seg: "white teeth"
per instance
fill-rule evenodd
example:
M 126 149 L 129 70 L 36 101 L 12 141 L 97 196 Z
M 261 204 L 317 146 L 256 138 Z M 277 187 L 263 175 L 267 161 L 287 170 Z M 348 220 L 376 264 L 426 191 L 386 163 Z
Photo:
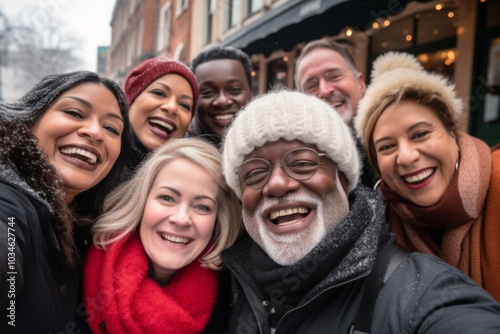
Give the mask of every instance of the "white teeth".
M 336 107 L 340 106 L 344 103 L 342 101 L 340 101 L 333 103 L 333 105 L 331 106 Z
M 411 176 L 407 177 L 404 177 L 405 181 L 409 183 L 412 183 L 420 181 L 424 179 L 433 173 L 433 169 L 428 169 L 416 175 Z
M 87 163 L 94 165 L 97 161 L 97 156 L 94 154 L 86 150 L 80 148 L 72 147 L 61 148 L 60 152 L 67 155 L 79 155 L 88 158 Z
M 225 114 L 223 115 L 218 115 L 214 117 L 218 120 L 223 120 L 232 119 L 234 115 L 232 114 Z
M 299 207 L 297 208 L 289 209 L 276 211 L 271 213 L 270 215 L 270 219 L 273 220 L 280 217 L 294 214 L 298 213 L 303 214 L 307 214 L 309 211 L 309 209 L 303 207 Z
M 161 120 L 157 119 L 149 119 L 150 123 L 156 124 L 161 126 L 165 128 L 169 131 L 173 131 L 173 126 L 170 124 Z
M 160 233 L 160 235 L 162 238 L 163 239 L 170 242 L 178 244 L 187 244 L 189 241 L 189 239 L 179 237 L 166 234 Z

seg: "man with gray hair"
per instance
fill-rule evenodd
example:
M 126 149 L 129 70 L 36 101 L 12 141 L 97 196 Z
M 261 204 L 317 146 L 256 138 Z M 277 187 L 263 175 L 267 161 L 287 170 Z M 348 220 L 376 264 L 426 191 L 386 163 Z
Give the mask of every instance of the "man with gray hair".
M 363 96 L 366 88 L 363 74 L 358 69 L 351 55 L 345 46 L 330 38 L 326 37 L 321 39 L 311 41 L 304 46 L 299 57 L 296 62 L 295 79 L 296 88 L 307 94 L 315 96 L 324 100 L 331 105 L 349 127 L 353 128 L 353 120 L 356 115 L 359 102 Z M 373 189 L 377 179 L 375 172 L 362 149 L 362 145 L 357 142 L 357 146 L 361 154 L 363 164 L 361 178 L 362 184 Z
M 296 62 L 295 81 L 296 87 L 301 91 L 309 95 L 313 95 L 326 101 L 339 113 L 346 124 L 352 126 L 353 120 L 358 108 L 358 104 L 366 89 L 366 86 L 363 75 L 358 69 L 346 46 L 326 37 L 321 39 L 311 41 L 306 44 Z
M 223 167 L 226 180 L 242 201 L 244 222 L 248 235 L 223 253 L 223 258 L 234 277 L 234 305 L 228 329 L 228 333 L 362 333 L 359 331 L 378 333 L 492 333 L 500 331 L 500 305 L 466 275 L 432 256 L 406 252 L 398 248 L 388 231 L 382 202 L 376 193 L 359 184 L 360 162 L 355 143 L 347 126 L 329 104 L 313 96 L 284 90 L 268 93 L 254 99 L 241 110 L 227 132 L 223 144 Z

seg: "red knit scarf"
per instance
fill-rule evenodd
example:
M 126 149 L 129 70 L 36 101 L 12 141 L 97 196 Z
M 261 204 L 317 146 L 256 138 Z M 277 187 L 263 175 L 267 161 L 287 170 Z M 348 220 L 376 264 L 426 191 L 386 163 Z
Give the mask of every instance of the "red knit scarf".
M 163 288 L 149 276 L 149 261 L 138 236 L 134 235 L 118 242 L 109 247 L 106 252 L 95 247 L 91 247 L 87 258 L 84 276 L 84 299 L 89 325 L 94 333 L 102 332 L 117 333 L 199 333 L 203 331 L 211 315 L 215 304 L 217 289 L 217 274 L 211 270 L 200 266 L 199 262 L 195 261 L 175 274 L 172 280 Z
M 438 203 L 429 207 L 422 207 L 409 202 L 394 192 L 383 181 L 381 186 L 382 194 L 388 205 L 387 216 L 391 231 L 395 234 L 400 244 L 412 250 L 435 255 L 469 275 L 480 285 L 491 293 L 496 299 L 500 301 L 500 281 L 497 277 L 500 271 L 500 149 L 492 155 L 490 148 L 483 142 L 461 131 L 458 137 L 460 152 L 460 162 L 448 188 Z M 436 242 L 433 229 L 439 229 L 443 233 L 440 245 Z

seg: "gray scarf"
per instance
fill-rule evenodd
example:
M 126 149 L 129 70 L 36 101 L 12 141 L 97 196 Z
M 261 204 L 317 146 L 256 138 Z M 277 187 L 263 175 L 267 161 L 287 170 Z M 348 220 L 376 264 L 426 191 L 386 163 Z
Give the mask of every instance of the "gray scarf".
M 362 186 L 358 186 L 350 195 L 351 208 L 347 217 L 330 232 L 325 237 L 307 256 L 297 263 L 290 266 L 281 266 L 270 259 L 261 247 L 254 243 L 251 248 L 251 260 L 253 267 L 253 274 L 263 296 L 280 296 L 280 299 L 264 297 L 271 300 L 267 311 L 271 327 L 275 327 L 279 319 L 289 310 L 311 299 L 325 287 L 347 281 L 370 271 L 375 260 L 378 249 L 387 242 L 389 235 L 385 220 L 383 203 L 376 193 Z

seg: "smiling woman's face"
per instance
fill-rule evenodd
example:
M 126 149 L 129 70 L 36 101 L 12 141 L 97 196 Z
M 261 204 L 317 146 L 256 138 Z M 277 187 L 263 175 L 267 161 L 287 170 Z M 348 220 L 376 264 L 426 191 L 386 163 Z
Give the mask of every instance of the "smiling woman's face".
M 429 206 L 438 202 L 448 187 L 455 170 L 455 165 L 459 156 L 459 149 L 454 133 L 446 129 L 434 110 L 426 106 L 410 101 L 406 101 L 388 107 L 381 115 L 374 128 L 373 139 L 377 160 L 382 178 L 388 186 L 401 196 L 414 203 L 421 206 Z
M 157 79 L 144 89 L 131 104 L 129 113 L 130 117 L 130 122 L 135 134 L 141 143 L 149 150 L 154 150 L 170 139 L 182 137 L 187 130 L 193 115 L 193 92 L 189 83 L 183 76 L 173 73 L 169 73 Z
M 123 132 L 124 124 L 116 97 L 108 88 L 100 84 L 91 82 L 86 82 L 78 85 L 61 94 L 55 101 L 32 126 L 32 132 L 38 140 L 38 146 L 42 149 L 48 160 L 55 168 L 58 174 L 62 178 L 67 202 L 71 201 L 75 196 L 97 185 L 109 172 L 118 158 L 121 148 L 121 137 Z
M 218 210 L 217 202 L 218 186 L 209 173 L 204 169 L 186 158 L 178 158 L 166 164 L 156 177 L 147 198 L 139 230 L 140 238 L 146 253 L 151 261 L 154 273 L 154 279 L 160 282 L 164 282 L 168 280 L 180 269 L 188 265 L 197 259 L 212 239 Z

